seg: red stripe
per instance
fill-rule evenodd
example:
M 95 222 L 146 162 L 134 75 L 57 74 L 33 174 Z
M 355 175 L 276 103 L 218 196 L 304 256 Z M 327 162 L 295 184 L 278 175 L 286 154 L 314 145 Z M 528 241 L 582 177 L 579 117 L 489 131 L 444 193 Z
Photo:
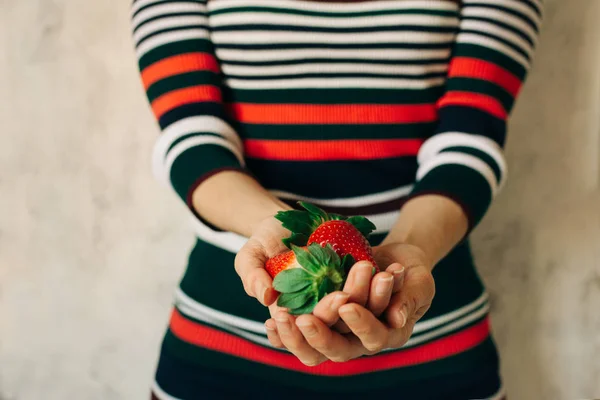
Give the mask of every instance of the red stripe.
M 254 124 L 374 124 L 397 123 L 419 123 L 436 121 L 436 113 L 435 104 L 395 105 L 361 104 L 326 105 L 310 104 L 263 104 L 235 103 L 230 105 L 230 111 L 235 120 L 245 123 Z
M 217 87 L 210 85 L 199 85 L 197 86 L 189 87 L 172 91 L 158 97 L 152 103 L 152 108 L 157 118 L 159 118 L 167 112 L 179 106 L 195 102 L 221 102 L 221 95 L 220 91 Z
M 404 156 L 413 156 L 417 154 L 422 143 L 423 139 L 396 139 L 374 140 L 268 140 L 249 139 L 244 141 L 245 155 L 252 158 L 275 160 L 308 161 L 333 160 L 363 160 L 380 159 Z
M 465 106 L 479 109 L 501 119 L 505 120 L 507 117 L 507 112 L 498 100 L 490 96 L 471 92 L 455 91 L 448 91 L 437 104 L 441 108 L 447 106 Z
M 449 72 L 449 77 L 463 77 L 484 80 L 495 84 L 501 87 L 514 97 L 516 97 L 521 87 L 522 83 L 518 77 L 505 69 L 493 63 L 478 59 L 466 57 L 454 57 L 451 62 Z
M 219 73 L 219 69 L 218 64 L 214 56 L 204 53 L 188 53 L 174 56 L 163 59 L 145 68 L 141 73 L 142 81 L 146 90 L 154 83 L 160 80 L 171 76 L 188 72 L 199 71 L 210 71 L 215 73 Z
M 295 356 L 258 345 L 233 335 L 191 321 L 182 316 L 178 311 L 174 309 L 170 322 L 170 330 L 181 340 L 191 344 L 259 363 L 290 370 L 318 375 L 331 376 L 346 376 L 410 366 L 433 361 L 464 352 L 482 343 L 489 335 L 489 322 L 487 318 L 476 324 L 462 331 L 417 347 L 385 354 L 352 360 L 342 364 L 328 361 L 316 367 L 309 367 L 301 363 Z

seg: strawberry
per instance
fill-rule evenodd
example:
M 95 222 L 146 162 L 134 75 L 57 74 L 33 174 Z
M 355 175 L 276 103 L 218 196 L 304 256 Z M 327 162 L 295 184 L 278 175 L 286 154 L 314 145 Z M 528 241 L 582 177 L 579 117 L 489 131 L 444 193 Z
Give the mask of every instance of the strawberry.
M 354 261 L 350 255 L 340 258 L 330 245 L 323 247 L 315 242 L 303 248 L 291 244 L 292 250 L 278 255 L 268 260 L 265 266 L 268 273 L 274 278 L 273 286 L 280 294 L 277 305 L 287 308 L 289 313 L 295 315 L 311 313 L 318 302 L 328 294 L 341 289 L 346 277 L 346 270 L 353 265 Z
M 275 217 L 281 221 L 283 226 L 292 232 L 291 236 L 282 241 L 289 247 L 293 245 L 304 246 L 308 244 L 317 243 L 323 246 L 329 243 L 340 257 L 350 254 L 357 261 L 365 260 L 371 262 L 377 271 L 377 267 L 373 258 L 371 247 L 367 239 L 370 234 L 375 228 L 374 224 L 366 218 L 361 216 L 346 217 L 338 214 L 328 213 L 310 203 L 298 202 L 306 210 L 294 210 L 279 212 Z
M 338 255 L 342 256 L 349 254 L 357 261 L 361 261 L 365 260 L 371 262 L 376 269 L 377 267 L 373 255 L 371 247 L 368 241 L 358 229 L 348 221 L 340 220 L 333 220 L 322 223 L 309 237 L 308 244 L 317 243 L 323 246 L 327 244 L 331 245 L 333 249 Z

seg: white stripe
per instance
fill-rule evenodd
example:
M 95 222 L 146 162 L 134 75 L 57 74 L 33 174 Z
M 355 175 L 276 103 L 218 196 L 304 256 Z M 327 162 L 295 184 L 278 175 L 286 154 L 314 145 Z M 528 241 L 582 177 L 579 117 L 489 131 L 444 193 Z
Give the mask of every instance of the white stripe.
M 412 75 L 417 76 L 434 72 L 442 73 L 446 72 L 448 68 L 448 64 L 414 65 L 383 65 L 368 63 L 349 63 L 331 64 L 311 63 L 307 64 L 272 66 L 243 66 L 227 64 L 222 64 L 221 67 L 223 72 L 228 75 L 256 76 L 275 75 L 284 75 L 314 73 L 369 73 L 374 74 L 379 73 L 388 75 L 393 74 Z
M 515 33 L 511 31 L 494 24 L 487 22 L 472 20 L 464 20 L 461 26 L 462 29 L 474 30 L 476 31 L 489 33 L 506 40 L 519 48 L 529 55 L 531 55 L 533 51 L 532 45 Z
M 159 400 L 183 400 L 172 396 L 167 393 L 160 387 L 156 381 L 154 381 L 151 389 Z
M 329 4 L 321 2 L 315 2 L 291 0 L 282 0 L 275 2 L 272 0 L 220 0 L 208 3 L 210 10 L 220 10 L 230 8 L 234 9 L 238 7 L 267 7 L 284 8 L 288 9 L 329 12 L 333 13 L 390 10 L 407 10 L 411 9 L 426 10 L 457 10 L 457 5 L 452 2 L 446 2 L 434 1 L 434 2 L 415 0 L 393 1 L 371 1 L 364 3 L 354 3 L 340 4 L 342 3 Z
M 419 336 L 409 339 L 405 345 L 402 348 L 414 346 L 431 340 L 441 336 L 445 334 L 458 329 L 480 318 L 489 312 L 489 305 L 487 304 L 482 307 L 482 308 L 471 314 L 466 316 L 440 328 Z
M 291 200 L 301 200 L 317 204 L 315 205 L 338 207 L 357 207 L 371 205 L 386 202 L 403 197 L 409 194 L 413 187 L 413 185 L 409 185 L 382 192 L 360 196 L 344 198 L 327 199 L 307 197 L 283 191 L 271 190 L 270 193 L 279 198 Z
M 270 343 L 267 337 L 258 335 L 244 331 L 233 326 L 232 325 L 220 322 L 200 313 L 196 313 L 188 307 L 184 305 L 181 305 L 177 307 L 179 311 L 183 314 L 201 321 L 214 325 L 230 332 L 240 337 L 242 337 L 248 340 L 266 347 L 273 347 Z
M 277 79 L 269 80 L 254 80 L 226 79 L 225 81 L 228 86 L 235 89 L 283 89 L 306 88 L 382 88 L 425 89 L 443 85 L 446 79 L 444 77 L 440 78 L 420 79 L 397 79 L 375 78 L 331 78 L 326 77 L 322 78 Z
M 159 137 L 154 146 L 152 163 L 155 176 L 160 177 L 164 170 L 164 163 L 167 156 L 167 152 L 171 145 L 180 138 L 188 134 L 196 132 L 204 132 L 217 133 L 227 140 L 231 142 L 241 151 L 243 147 L 241 140 L 232 127 L 221 119 L 213 116 L 197 116 L 185 118 L 174 123 L 167 127 Z
M 136 0 L 132 5 L 131 10 L 131 14 L 132 18 L 134 14 L 143 7 L 147 6 L 151 4 L 158 2 L 162 0 Z
M 519 0 L 495 0 L 493 4 L 494 6 L 503 7 L 513 10 L 528 17 L 535 25 L 539 29 L 541 20 L 540 16 L 536 11 L 526 4 Z M 478 4 L 484 5 L 489 3 L 488 1 L 476 0 L 466 0 L 464 4 L 469 6 L 464 9 L 477 7 Z M 490 8 L 486 8 L 482 7 L 482 9 L 490 10 Z M 502 14 L 507 15 L 505 12 Z M 503 18 L 500 19 L 502 22 Z
M 193 136 L 183 140 L 173 147 L 169 152 L 165 162 L 163 179 L 168 180 L 170 179 L 170 171 L 173 164 L 178 157 L 187 150 L 198 146 L 211 144 L 220 146 L 230 150 L 242 165 L 244 165 L 244 159 L 241 151 L 229 141 L 221 138 L 208 136 Z M 159 171 L 158 177 L 161 176 Z
M 498 184 L 494 172 L 488 164 L 476 157 L 467 154 L 454 152 L 445 152 L 447 153 L 442 153 L 422 164 L 417 171 L 417 180 L 421 180 L 425 176 L 432 170 L 440 166 L 449 164 L 462 165 L 472 169 L 480 173 L 487 181 L 490 187 L 493 197 L 497 194 Z
M 479 17 L 499 21 L 511 26 L 527 35 L 535 44 L 537 41 L 538 35 L 534 29 L 522 19 L 498 10 L 487 8 L 465 8 L 462 13 L 465 23 L 469 17 Z
M 227 325 L 231 325 L 247 331 L 249 331 L 263 335 L 266 335 L 266 330 L 263 323 L 239 317 L 220 311 L 216 310 L 198 302 L 191 298 L 180 289 L 182 288 L 177 288 L 175 292 L 175 301 L 177 306 L 184 306 L 188 308 L 192 314 L 190 314 L 191 316 L 200 315 L 208 316 L 211 321 L 218 321 Z
M 372 232 L 377 234 L 381 233 L 385 233 L 389 232 L 398 218 L 400 210 L 396 210 L 398 211 L 393 211 L 385 213 L 374 215 L 368 215 L 364 217 L 368 218 L 377 228 Z
M 219 59 L 225 62 L 241 60 L 248 62 L 255 61 L 263 62 L 270 61 L 278 61 L 301 60 L 312 58 L 337 59 L 344 59 L 385 60 L 401 61 L 404 60 L 415 60 L 444 59 L 450 56 L 450 49 L 379 49 L 375 50 L 367 49 L 355 49 L 351 50 L 335 49 L 301 49 L 279 50 L 256 50 L 252 49 L 246 50 L 221 49 L 217 48 L 216 53 Z
M 530 63 L 525 57 L 508 46 L 499 41 L 478 34 L 464 33 L 460 33 L 457 38 L 457 44 L 463 43 L 467 43 L 489 48 L 499 52 L 511 58 L 515 61 L 522 65 L 525 69 L 529 69 Z
M 194 216 L 191 220 L 192 226 L 198 238 L 217 247 L 235 254 L 239 252 L 248 239 L 246 237 L 230 232 L 218 232 L 211 229 L 196 218 Z
M 455 319 L 468 314 L 483 304 L 488 301 L 488 293 L 484 292 L 480 297 L 473 302 L 459 308 L 449 313 L 438 316 L 425 321 L 419 322 L 416 324 L 413 330 L 413 335 L 446 324 Z
M 425 341 L 459 327 L 467 324 L 484 314 L 489 309 L 489 305 L 486 304 L 488 297 L 487 293 L 483 293 L 478 299 L 449 313 L 439 316 L 427 321 L 416 323 L 413 332 L 414 339 Z M 215 325 L 217 324 L 225 329 L 236 328 L 255 333 L 263 336 L 267 334 L 262 322 L 247 319 L 222 312 L 209 307 L 198 302 L 188 296 L 179 288 L 175 291 L 175 303 L 178 308 L 184 307 L 187 314 L 193 317 Z M 440 326 L 441 328 L 422 335 L 418 334 L 424 331 L 432 329 Z M 476 309 L 485 304 L 486 305 L 474 313 Z M 419 339 L 424 336 L 428 339 Z M 433 332 L 439 332 L 439 334 L 433 334 Z
M 215 44 L 219 45 L 226 44 L 285 44 L 308 43 L 349 44 L 347 43 L 360 44 L 385 43 L 412 43 L 416 44 L 427 43 L 451 43 L 455 36 L 453 33 L 409 32 L 381 32 L 345 33 L 301 32 L 277 31 L 267 31 L 257 30 L 255 31 L 230 31 L 224 32 L 220 31 L 212 33 L 212 38 Z
M 141 28 L 134 33 L 133 38 L 134 42 L 137 43 L 143 38 L 148 35 L 162 30 L 167 29 L 193 25 L 197 28 L 207 28 L 207 18 L 203 16 L 182 16 L 180 17 L 172 17 L 156 20 L 143 25 Z
M 152 18 L 163 16 L 175 13 L 188 12 L 205 12 L 205 7 L 198 2 L 191 3 L 189 2 L 183 2 L 179 3 L 171 3 L 154 6 L 144 10 L 137 15 L 132 20 L 132 24 L 135 30 L 142 22 Z
M 457 25 L 458 21 L 458 17 L 451 17 L 411 14 L 403 14 L 359 17 L 346 18 L 319 16 L 295 15 L 282 13 L 278 14 L 267 12 L 240 12 L 236 13 L 217 14 L 210 17 L 210 22 L 212 27 L 221 27 L 231 25 L 238 25 L 242 23 L 282 25 L 308 27 L 343 28 L 377 27 L 386 26 L 398 26 L 407 25 L 443 27 L 452 27 Z
M 484 152 L 494 159 L 501 172 L 501 177 L 499 185 L 501 187 L 506 180 L 507 165 L 502 150 L 498 144 L 491 139 L 481 135 L 468 134 L 459 132 L 447 132 L 433 136 L 424 143 L 419 150 L 418 159 L 419 164 L 425 163 L 428 160 L 436 156 L 443 150 L 450 147 L 461 146 L 470 147 Z
M 198 29 L 179 30 L 160 34 L 147 39 L 137 47 L 136 54 L 139 59 L 148 52 L 162 45 L 169 44 L 179 41 L 191 39 L 209 39 L 209 34 L 207 30 L 198 28 Z

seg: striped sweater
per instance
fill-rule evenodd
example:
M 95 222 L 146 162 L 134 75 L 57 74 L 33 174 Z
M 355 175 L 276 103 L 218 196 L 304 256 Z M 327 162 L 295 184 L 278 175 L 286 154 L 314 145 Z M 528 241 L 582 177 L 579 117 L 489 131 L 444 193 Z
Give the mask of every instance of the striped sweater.
M 284 201 L 308 200 L 328 210 L 349 215 L 365 215 L 378 226 L 371 241 L 377 245 L 391 228 L 406 198 L 432 192 L 452 198 L 465 210 L 471 229 L 479 222 L 507 177 L 503 149 L 506 132 L 506 121 L 529 68 L 538 33 L 542 9 L 541 0 L 387 0 L 356 2 L 322 2 L 301 0 L 167 0 L 135 0 L 132 9 L 133 33 L 143 85 L 162 132 L 154 147 L 153 166 L 156 176 L 190 205 L 190 193 L 206 178 L 222 170 L 232 169 L 250 172 L 262 185 Z M 178 290 L 164 348 L 193 363 L 294 383 L 339 390 L 381 385 L 392 380 L 413 380 L 476 368 L 484 362 L 494 363 L 495 351 L 489 333 L 488 298 L 473 265 L 467 240 L 455 248 L 434 270 L 437 293 L 429 313 L 416 325 L 413 336 L 403 348 L 339 364 L 327 362 L 317 367 L 306 367 L 289 353 L 270 347 L 263 326 L 268 310 L 246 296 L 233 267 L 233 257 L 247 239 L 209 226 L 192 211 L 191 216 L 198 239 Z

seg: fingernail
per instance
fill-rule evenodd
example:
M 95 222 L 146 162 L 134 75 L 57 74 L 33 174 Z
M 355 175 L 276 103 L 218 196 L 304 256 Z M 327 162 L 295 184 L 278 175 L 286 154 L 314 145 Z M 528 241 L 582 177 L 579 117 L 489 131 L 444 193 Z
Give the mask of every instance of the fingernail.
M 390 290 L 393 283 L 394 278 L 391 276 L 386 276 L 386 277 L 379 279 L 376 285 L 375 290 L 376 295 L 381 296 L 383 296 L 387 294 Z
M 372 270 L 373 272 L 373 267 L 372 263 L 365 261 L 364 261 L 360 263 L 359 268 L 365 273 L 371 274 Z
M 278 324 L 277 323 L 278 330 L 282 333 L 287 333 L 290 331 L 290 327 L 289 320 L 286 315 L 282 314 L 278 314 L 275 316 L 275 320 L 276 320 Z
M 342 312 L 344 319 L 345 320 L 349 322 L 354 322 L 358 320 L 359 319 L 359 315 L 357 312 L 353 307 L 348 308 Z
M 396 270 L 395 269 L 392 273 L 394 277 L 401 277 L 404 273 L 406 268 L 402 267 L 400 269 Z
M 301 321 L 296 321 L 296 324 L 302 332 L 304 334 L 307 336 L 314 336 L 317 332 L 315 325 L 311 322 L 309 321 L 299 320 Z
M 272 326 L 271 326 L 267 323 L 265 323 L 265 329 L 268 331 L 274 332 L 276 331 L 276 327 Z
M 403 328 L 406 324 L 407 322 L 408 310 L 406 305 L 404 305 L 399 312 L 399 316 L 401 323 L 400 328 Z
M 336 310 L 342 305 L 346 303 L 349 298 L 349 294 L 345 293 L 339 293 L 337 294 L 336 294 L 332 302 L 331 301 L 330 309 Z

